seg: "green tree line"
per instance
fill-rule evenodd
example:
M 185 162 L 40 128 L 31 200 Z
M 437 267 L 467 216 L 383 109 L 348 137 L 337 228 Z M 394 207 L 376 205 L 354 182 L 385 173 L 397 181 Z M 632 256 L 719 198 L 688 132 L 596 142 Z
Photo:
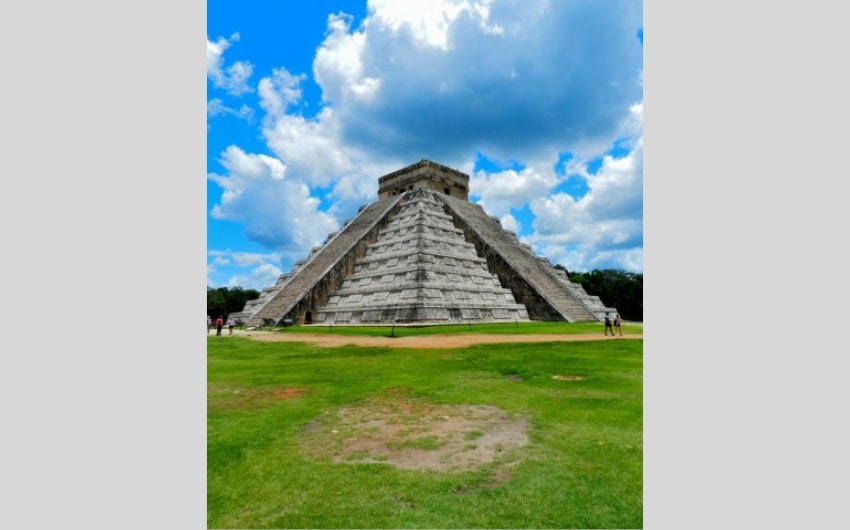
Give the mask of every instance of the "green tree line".
M 581 284 L 587 294 L 598 296 L 607 307 L 615 307 L 624 320 L 643 322 L 643 273 L 631 273 L 620 270 L 604 269 L 576 273 L 567 272 L 570 282 Z M 555 267 L 565 270 L 560 265 Z
M 615 307 L 624 320 L 633 321 L 643 321 L 643 275 L 619 270 L 604 269 L 577 273 L 567 272 L 570 282 L 581 284 L 588 294 L 598 296 L 607 307 Z M 242 311 L 247 301 L 259 298 L 260 292 L 254 289 L 230 288 L 225 287 L 207 288 L 207 314 L 215 319 L 219 315 L 226 317 L 231 313 Z M 554 267 L 567 271 L 563 266 L 557 265 Z
M 242 311 L 247 301 L 259 298 L 260 292 L 254 289 L 243 289 L 239 287 L 230 288 L 226 287 L 213 288 L 207 287 L 207 315 L 214 319 L 221 316 L 226 318 L 229 314 Z

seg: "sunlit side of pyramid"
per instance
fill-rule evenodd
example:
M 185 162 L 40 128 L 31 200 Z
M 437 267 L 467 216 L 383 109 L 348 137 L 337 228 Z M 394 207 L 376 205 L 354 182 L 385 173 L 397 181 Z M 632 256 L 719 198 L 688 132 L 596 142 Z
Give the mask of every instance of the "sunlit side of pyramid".
M 468 201 L 468 175 L 426 159 L 379 178 L 379 200 L 363 207 L 338 233 L 330 234 L 322 246 L 314 248 L 307 258 L 297 263 L 291 272 L 280 276 L 275 285 L 264 289 L 259 299 L 248 302 L 242 312 L 232 316 L 249 326 L 278 325 L 287 321 L 303 324 L 376 325 L 397 324 L 418 325 L 535 320 L 596 321 L 616 309 L 605 307 L 597 297 L 588 295 L 580 285 L 569 282 L 564 271 L 554 268 L 547 259 L 535 256 L 531 247 L 519 242 L 513 233 L 503 230 L 498 220 Z
M 497 277 L 488 271 L 485 259 L 478 256 L 473 245 L 464 240 L 462 231 L 454 226 L 434 191 L 417 189 L 407 192 L 396 213 L 390 217 L 386 227 L 379 231 L 377 240 L 367 247 L 366 255 L 356 263 L 354 273 L 344 280 L 342 287 L 330 297 L 326 306 L 317 310 L 315 322 L 345 324 L 394 322 L 403 323 L 477 321 L 528 321 L 526 307 L 516 302 L 511 291 L 501 286 Z

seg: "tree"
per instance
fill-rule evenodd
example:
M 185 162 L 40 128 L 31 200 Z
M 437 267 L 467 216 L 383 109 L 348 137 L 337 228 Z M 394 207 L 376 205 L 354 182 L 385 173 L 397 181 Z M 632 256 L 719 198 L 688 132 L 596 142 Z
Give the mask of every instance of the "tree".
M 581 284 L 588 294 L 598 296 L 606 306 L 615 307 L 624 320 L 643 321 L 643 287 L 642 283 L 643 277 L 642 273 L 631 273 L 620 270 L 604 269 L 581 273 L 567 273 L 571 282 Z
M 259 298 L 260 292 L 254 289 L 249 289 L 245 290 L 240 287 L 229 288 L 225 287 L 213 288 L 208 287 L 207 292 L 207 314 L 215 318 L 220 315 L 226 317 L 231 313 L 238 312 L 243 309 L 247 301 Z

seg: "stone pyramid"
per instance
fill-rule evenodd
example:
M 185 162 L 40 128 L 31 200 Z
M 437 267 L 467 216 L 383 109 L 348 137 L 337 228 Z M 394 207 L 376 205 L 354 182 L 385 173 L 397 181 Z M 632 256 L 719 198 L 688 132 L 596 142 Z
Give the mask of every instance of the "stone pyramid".
M 418 189 L 407 192 L 397 212 L 389 217 L 386 227 L 379 230 L 377 240 L 368 246 L 364 257 L 357 262 L 353 274 L 345 279 L 340 289 L 330 297 L 326 306 L 316 311 L 315 322 L 346 324 L 397 322 L 402 323 L 441 323 L 464 321 L 527 321 L 528 316 L 525 306 L 517 303 L 511 291 L 501 286 L 497 277 L 487 269 L 486 260 L 478 256 L 473 245 L 464 240 L 462 231 L 455 227 L 433 191 Z
M 323 245 L 314 248 L 306 259 L 298 262 L 290 273 L 281 275 L 274 286 L 263 289 L 260 298 L 248 302 L 242 312 L 231 316 L 249 326 L 278 325 L 288 323 L 331 325 L 428 325 L 446 323 L 509 322 L 529 320 L 600 321 L 605 312 L 617 312 L 585 292 L 581 286 L 570 282 L 563 270 L 555 269 L 547 259 L 535 256 L 531 246 L 520 243 L 514 234 L 501 228 L 499 221 L 468 201 L 468 175 L 425 159 L 419 162 L 379 178 L 379 200 L 365 206 L 336 233 L 329 235 Z

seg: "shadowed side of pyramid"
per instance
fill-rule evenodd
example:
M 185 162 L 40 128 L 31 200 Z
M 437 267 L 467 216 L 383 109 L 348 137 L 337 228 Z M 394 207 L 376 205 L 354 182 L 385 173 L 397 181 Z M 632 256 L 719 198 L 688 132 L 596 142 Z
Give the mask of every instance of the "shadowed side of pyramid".
M 372 203 L 364 208 L 336 234 L 330 237 L 322 247 L 316 248 L 304 262 L 297 264 L 290 275 L 282 275 L 275 287 L 265 293 L 265 299 L 255 304 L 252 312 L 247 315 L 248 305 L 238 317 L 249 326 L 275 325 L 288 318 L 299 323 L 312 324 L 312 314 L 316 309 L 325 305 L 330 295 L 341 286 L 344 278 L 353 272 L 356 260 L 364 254 L 368 243 L 376 238 L 378 228 L 388 212 L 401 200 L 401 195 L 393 198 Z
M 439 196 L 451 212 L 455 224 L 463 229 L 465 239 L 475 245 L 478 254 L 485 258 L 489 269 L 497 275 L 501 283 L 510 289 L 518 301 L 526 306 L 530 319 L 550 321 L 565 320 L 570 322 L 603 320 L 605 312 L 615 313 L 617 309 L 605 307 L 598 297 L 589 296 L 579 284 L 569 282 L 565 272 L 554 268 L 548 259 L 535 256 L 531 247 L 520 243 L 514 234 L 503 229 L 498 219 L 488 216 L 479 205 L 447 196 Z

